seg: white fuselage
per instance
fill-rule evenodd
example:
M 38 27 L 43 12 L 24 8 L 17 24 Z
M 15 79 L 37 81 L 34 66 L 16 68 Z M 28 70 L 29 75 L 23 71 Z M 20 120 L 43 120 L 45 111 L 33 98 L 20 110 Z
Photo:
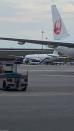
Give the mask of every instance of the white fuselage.
M 63 46 L 58 46 L 56 49 L 58 53 L 59 54 L 70 57 L 74 57 L 74 48 L 71 48 Z M 58 40 L 60 43 L 60 41 L 69 43 L 73 43 L 74 45 L 74 37 L 72 36 L 68 36 L 68 37 L 61 39 L 63 40 Z
M 74 48 L 70 48 L 61 46 L 58 46 L 57 49 L 56 49 L 59 55 L 70 57 L 74 57 Z
M 26 55 L 24 60 L 23 61 L 24 63 L 28 61 L 29 62 L 35 62 L 33 61 L 37 62 L 38 61 L 39 62 L 47 60 L 46 61 L 48 60 L 50 62 L 59 58 L 59 55 L 57 54 L 52 53 L 54 54 L 36 54 Z

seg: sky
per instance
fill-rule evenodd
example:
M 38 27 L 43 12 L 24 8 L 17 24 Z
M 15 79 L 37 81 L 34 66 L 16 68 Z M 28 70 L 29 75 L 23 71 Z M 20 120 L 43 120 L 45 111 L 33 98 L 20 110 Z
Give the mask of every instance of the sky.
M 33 39 L 42 40 L 42 31 L 44 31 L 43 35 L 43 39 L 46 40 L 46 37 L 49 40 L 53 40 L 52 31 L 52 22 L 51 9 L 51 5 L 54 4 L 56 5 L 62 17 L 67 29 L 69 33 L 70 34 L 74 34 L 74 0 L 0 0 L 0 36 L 7 37 L 23 38 L 28 39 Z M 18 45 L 16 42 L 0 41 L 0 47 L 8 48 L 31 48 L 35 47 L 38 48 L 40 47 L 41 49 L 41 46 L 28 44 L 22 45 Z

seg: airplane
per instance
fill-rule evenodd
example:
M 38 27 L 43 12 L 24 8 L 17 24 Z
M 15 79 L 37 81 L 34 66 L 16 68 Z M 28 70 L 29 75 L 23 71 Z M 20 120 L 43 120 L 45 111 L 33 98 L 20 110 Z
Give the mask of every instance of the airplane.
M 60 41 L 64 42 L 68 42 L 66 41 L 70 42 L 71 45 L 73 43 L 74 45 L 74 37 L 69 34 L 67 30 L 61 17 L 58 10 L 57 11 L 56 5 L 52 5 L 51 8 L 52 13 L 53 27 L 53 34 L 54 40 L 60 42 Z M 74 57 L 74 50 L 73 46 L 69 48 L 70 47 L 65 46 L 65 47 L 62 45 L 59 46 L 58 45 L 56 49 L 59 55 L 63 55 L 69 57 Z
M 65 38 L 64 37 L 68 39 L 66 40 L 68 40 L 69 34 L 68 34 L 63 22 L 61 17 L 55 5 L 52 5 L 52 9 L 53 21 L 53 25 L 54 23 L 53 28 L 54 26 L 53 30 L 54 34 L 54 38 L 56 38 L 56 40 L 54 41 L 50 40 L 52 41 L 46 41 L 48 40 L 45 41 L 41 40 L 27 39 L 12 38 L 2 37 L 0 37 L 0 40 L 14 41 L 18 42 L 18 44 L 24 45 L 22 44 L 29 43 L 39 44 L 43 45 L 41 44 L 46 45 L 53 45 L 55 50 L 56 49 L 57 49 L 60 55 L 60 53 L 60 52 L 58 48 L 61 47 L 63 47 L 61 48 L 65 51 L 63 52 L 61 52 L 62 55 L 64 53 L 69 50 L 72 50 L 67 53 L 67 56 L 69 52 L 69 55 L 72 55 L 70 56 L 74 55 L 74 48 L 73 50 L 74 46 L 74 40 L 72 41 L 65 41 L 64 39 L 62 40 L 61 38 Z
M 42 63 L 46 64 L 58 59 L 59 57 L 58 53 L 55 49 L 53 53 L 54 54 L 34 54 L 26 55 L 24 59 L 23 58 L 23 63 L 28 64 L 42 64 Z
M 59 46 L 55 49 L 54 50 L 53 54 L 31 54 L 33 55 L 29 54 L 31 55 L 26 55 L 24 60 L 23 61 L 24 63 L 28 62 L 26 63 L 37 64 L 38 64 L 42 62 L 49 62 L 57 60 L 63 57 L 60 57 L 61 55 L 64 56 L 63 59 L 68 59 L 66 58 L 72 56 L 73 56 L 74 52 L 74 49 L 72 48 L 65 47 L 61 46 Z M 51 9 L 52 11 L 53 26 L 54 28 L 53 27 L 53 32 L 54 40 L 59 40 L 67 38 L 68 40 L 69 34 L 65 26 L 59 13 L 55 5 L 52 5 Z M 66 55 L 67 57 L 65 57 Z

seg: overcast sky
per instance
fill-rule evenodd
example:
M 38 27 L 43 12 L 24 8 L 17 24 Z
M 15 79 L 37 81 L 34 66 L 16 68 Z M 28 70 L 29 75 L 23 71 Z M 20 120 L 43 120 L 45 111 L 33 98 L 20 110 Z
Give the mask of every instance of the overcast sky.
M 48 40 L 52 39 L 52 24 L 51 9 L 51 5 L 55 3 L 61 15 L 69 33 L 72 34 L 74 34 L 74 0 L 0 0 L 0 36 L 9 37 L 25 38 L 32 39 L 42 39 L 42 35 L 41 31 L 43 30 L 45 32 L 44 35 L 44 40 L 45 40 L 47 36 Z M 19 45 L 14 42 L 9 42 L 5 41 L 5 42 L 0 41 L 0 47 L 18 47 L 24 47 L 20 45 Z M 28 46 L 30 46 L 29 43 Z

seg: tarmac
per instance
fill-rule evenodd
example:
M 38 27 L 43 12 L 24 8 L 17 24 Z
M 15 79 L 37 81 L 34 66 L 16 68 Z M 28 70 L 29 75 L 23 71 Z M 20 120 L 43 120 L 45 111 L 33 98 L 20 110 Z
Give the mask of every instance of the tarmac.
M 29 79 L 29 83 L 28 87 L 27 92 L 12 91 L 4 91 L 0 90 L 0 130 L 3 131 L 30 131 L 74 131 L 74 66 L 68 65 L 19 65 L 18 68 L 18 72 L 24 73 L 27 69 L 28 71 Z

